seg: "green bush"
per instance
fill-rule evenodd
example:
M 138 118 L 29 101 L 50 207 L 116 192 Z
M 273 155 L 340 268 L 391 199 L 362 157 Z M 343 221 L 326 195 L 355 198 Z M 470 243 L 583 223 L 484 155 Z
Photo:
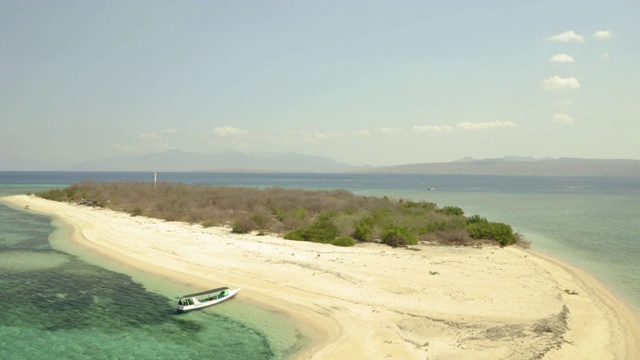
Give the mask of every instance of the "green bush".
M 418 202 L 412 201 L 402 201 L 400 206 L 406 208 L 412 208 L 430 210 L 435 210 L 437 209 L 437 205 L 433 203 L 422 201 Z
M 514 244 L 516 241 L 516 236 L 510 226 L 504 223 L 486 222 L 475 222 L 467 225 L 467 230 L 472 238 L 479 239 L 489 239 L 498 241 L 503 246 Z
M 354 237 L 359 240 L 364 241 L 370 240 L 372 235 L 373 225 L 374 221 L 372 217 L 366 217 L 361 219 L 360 219 L 356 225 L 356 228 L 354 233 Z
M 355 241 L 352 237 L 348 236 L 344 236 L 336 238 L 330 243 L 334 245 L 339 246 L 348 247 L 353 246 L 355 245 Z
M 372 222 L 373 223 L 382 225 L 383 224 L 389 223 L 389 222 L 393 215 L 393 213 L 390 209 L 386 208 L 379 208 L 371 210 Z
M 307 211 L 304 209 L 287 210 L 283 209 L 272 209 L 272 213 L 276 218 L 278 220 L 282 222 L 289 218 L 292 218 L 298 220 L 305 220 L 308 216 Z
M 454 231 L 460 229 L 464 229 L 465 224 L 465 220 L 461 217 L 455 216 L 450 216 L 442 214 L 438 214 L 433 216 L 427 221 L 423 221 L 415 227 L 417 233 L 421 234 L 425 234 L 432 233 L 440 231 Z
M 475 214 L 473 215 L 467 219 L 467 223 L 469 224 L 474 223 L 486 223 L 488 222 L 486 218 L 481 216 L 477 214 Z
M 464 211 L 460 207 L 454 206 L 446 206 L 436 211 L 439 213 L 450 215 L 457 215 L 461 216 L 464 215 Z
M 308 241 L 323 243 L 330 243 L 337 237 L 338 231 L 337 227 L 331 222 L 329 218 L 325 216 L 321 216 L 318 220 L 307 226 L 290 232 L 285 235 L 284 239 Z
M 135 208 L 131 209 L 130 214 L 132 216 L 139 216 L 143 214 L 143 210 L 139 207 L 133 207 Z
M 72 188 L 68 188 L 64 189 L 53 189 L 44 192 L 40 192 L 36 194 L 37 196 L 46 199 L 56 201 L 60 201 L 62 202 L 71 200 L 73 196 L 73 192 Z
M 418 244 L 418 240 L 416 235 L 405 228 L 397 226 L 394 226 L 387 229 L 383 237 L 383 243 L 395 247 L 399 246 L 414 245 Z

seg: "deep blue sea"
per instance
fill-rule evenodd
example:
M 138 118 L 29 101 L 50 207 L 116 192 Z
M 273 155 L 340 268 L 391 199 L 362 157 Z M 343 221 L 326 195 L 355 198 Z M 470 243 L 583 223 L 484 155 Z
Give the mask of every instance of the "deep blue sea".
M 220 307 L 184 316 L 177 316 L 172 312 L 176 291 L 187 291 L 184 284 L 174 284 L 113 266 L 64 246 L 66 234 L 63 225 L 54 226 L 49 218 L 10 208 L 0 203 L 0 289 L 8 306 L 0 307 L 0 359 L 54 358 L 59 359 L 187 359 L 192 358 L 253 359 L 286 358 L 306 343 L 293 325 L 241 302 L 241 297 Z M 571 177 L 383 174 L 276 174 L 212 173 L 158 173 L 158 180 L 189 184 L 316 189 L 347 189 L 357 194 L 430 201 L 442 206 L 453 205 L 463 208 L 467 215 L 478 214 L 491 220 L 508 223 L 532 243 L 533 248 L 578 266 L 591 273 L 636 309 L 640 308 L 640 177 Z M 154 173 L 108 172 L 0 172 L 0 195 L 20 194 L 69 185 L 81 181 L 153 181 Z M 122 304 L 144 304 L 144 306 L 127 306 Z

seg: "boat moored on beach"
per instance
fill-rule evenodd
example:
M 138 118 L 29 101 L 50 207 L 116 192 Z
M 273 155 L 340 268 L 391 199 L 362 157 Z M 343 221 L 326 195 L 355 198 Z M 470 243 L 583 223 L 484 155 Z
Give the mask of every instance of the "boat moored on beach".
M 241 288 L 231 289 L 227 287 L 218 288 L 192 294 L 184 295 L 180 296 L 176 309 L 177 313 L 182 313 L 203 308 L 222 303 L 235 297 Z

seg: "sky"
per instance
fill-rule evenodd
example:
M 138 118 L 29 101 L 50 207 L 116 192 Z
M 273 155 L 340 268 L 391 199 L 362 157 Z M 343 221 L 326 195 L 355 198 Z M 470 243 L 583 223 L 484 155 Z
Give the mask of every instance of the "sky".
M 0 0 L 0 170 L 19 170 L 24 163 L 50 170 L 84 161 L 178 149 L 191 152 L 216 153 L 228 149 L 244 152 L 296 153 L 322 156 L 353 165 L 389 165 L 453 161 L 467 156 L 478 159 L 511 156 L 640 159 L 640 1 L 159 1 L 62 1 Z

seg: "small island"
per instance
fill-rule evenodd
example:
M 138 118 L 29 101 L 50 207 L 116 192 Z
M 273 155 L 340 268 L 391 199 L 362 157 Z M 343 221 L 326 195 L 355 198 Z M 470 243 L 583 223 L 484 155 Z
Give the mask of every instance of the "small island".
M 347 354 L 355 359 L 390 358 L 415 359 L 433 358 L 478 359 L 633 359 L 639 357 L 639 324 L 633 312 L 595 279 L 580 269 L 521 246 L 505 246 L 520 242 L 508 225 L 493 223 L 478 215 L 465 216 L 461 208 L 405 200 L 356 196 L 346 191 L 319 191 L 191 186 L 178 184 L 114 183 L 82 183 L 36 195 L 9 196 L 2 199 L 18 208 L 59 218 L 72 227 L 71 243 L 88 248 L 105 257 L 174 281 L 187 281 L 195 288 L 209 288 L 213 279 L 221 285 L 232 284 L 243 289 L 241 300 L 291 318 L 305 345 L 286 358 L 310 359 L 339 358 Z M 267 325 L 252 324 L 265 334 L 270 334 Z

